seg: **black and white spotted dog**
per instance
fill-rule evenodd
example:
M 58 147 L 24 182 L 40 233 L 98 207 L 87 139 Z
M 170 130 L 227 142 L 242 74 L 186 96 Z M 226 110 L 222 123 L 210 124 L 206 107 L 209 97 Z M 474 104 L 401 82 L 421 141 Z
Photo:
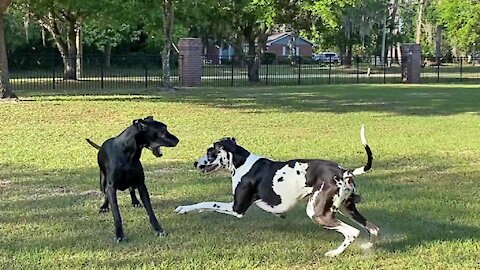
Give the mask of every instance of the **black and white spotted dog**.
M 284 213 L 291 209 L 298 201 L 305 197 L 310 196 L 306 210 L 307 214 L 312 220 L 328 229 L 333 229 L 343 234 L 345 238 L 342 244 L 336 249 L 329 251 L 324 255 L 332 257 L 341 254 L 354 240 L 359 234 L 359 230 L 343 222 L 334 216 L 338 212 L 350 218 L 366 230 L 370 236 L 378 234 L 379 228 L 364 218 L 358 211 L 355 205 L 359 200 L 359 196 L 355 194 L 354 176 L 362 174 L 371 168 L 373 157 L 364 135 L 364 126 L 361 130 L 361 139 L 367 154 L 367 165 L 352 170 L 346 169 L 334 162 L 326 160 L 310 159 L 296 159 L 284 162 L 270 160 L 253 154 L 237 144 L 234 138 L 224 138 L 214 143 L 207 150 L 206 155 L 197 160 L 193 165 L 206 174 L 214 172 L 223 167 L 231 171 L 232 187 L 234 201 L 229 203 L 217 202 L 203 202 L 192 205 L 180 206 L 176 208 L 176 212 L 181 214 L 193 211 L 213 211 L 231 215 L 241 218 L 252 204 L 266 211 L 282 217 Z M 369 242 L 361 246 L 368 249 L 373 243 Z

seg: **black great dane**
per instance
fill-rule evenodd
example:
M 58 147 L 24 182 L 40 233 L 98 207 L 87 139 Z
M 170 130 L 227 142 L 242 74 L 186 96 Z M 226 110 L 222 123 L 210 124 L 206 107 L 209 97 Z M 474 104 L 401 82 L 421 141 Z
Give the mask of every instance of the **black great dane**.
M 162 157 L 161 146 L 175 147 L 179 141 L 177 137 L 169 133 L 165 124 L 154 120 L 152 116 L 143 119 L 134 120 L 132 125 L 127 128 L 120 134 L 116 137 L 108 139 L 100 146 L 87 139 L 92 146 L 99 149 L 98 156 L 98 163 L 100 170 L 100 189 L 105 195 L 104 202 L 100 208 L 100 212 L 107 212 L 110 204 L 113 216 L 115 229 L 115 241 L 119 242 L 126 239 L 123 231 L 121 218 L 117 201 L 117 190 L 125 190 L 129 188 L 133 206 L 141 206 L 135 195 L 135 189 L 138 189 L 141 200 L 145 208 L 154 231 L 155 235 L 160 236 L 166 235 L 156 218 L 151 205 L 148 191 L 144 181 L 145 180 L 143 167 L 140 161 L 141 154 L 144 147 L 150 149 L 155 157 Z
M 362 126 L 360 134 L 367 156 L 367 162 L 365 166 L 352 170 L 346 169 L 334 162 L 326 160 L 310 159 L 296 159 L 283 162 L 275 161 L 255 155 L 238 145 L 234 138 L 224 138 L 214 143 L 207 150 L 206 154 L 195 162 L 194 166 L 199 170 L 208 174 L 216 171 L 221 168 L 225 168 L 230 171 L 234 198 L 233 202 L 228 203 L 218 202 L 204 202 L 192 205 L 180 206 L 176 208 L 176 212 L 181 214 L 193 211 L 212 211 L 232 215 L 239 218 L 243 217 L 248 208 L 253 204 L 266 211 L 281 217 L 300 200 L 305 197 L 310 196 L 306 211 L 308 216 L 316 223 L 325 227 L 342 233 L 344 237 L 343 243 L 336 249 L 329 251 L 324 255 L 331 257 L 341 254 L 354 240 L 359 234 L 359 230 L 337 219 L 335 215 L 339 212 L 348 217 L 365 229 L 371 235 L 377 235 L 379 231 L 378 227 L 364 218 L 358 211 L 355 204 L 360 201 L 360 196 L 355 193 L 354 176 L 362 174 L 370 169 L 373 161 L 372 153 L 365 138 L 364 127 Z M 361 248 L 370 248 L 373 244 L 369 241 Z

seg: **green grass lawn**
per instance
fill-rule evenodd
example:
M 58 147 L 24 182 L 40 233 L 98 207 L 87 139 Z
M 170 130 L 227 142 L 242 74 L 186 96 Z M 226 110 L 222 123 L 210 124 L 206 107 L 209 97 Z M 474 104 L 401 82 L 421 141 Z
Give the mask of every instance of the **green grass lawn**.
M 46 91 L 16 92 L 24 100 L 18 103 L 0 103 L 3 123 L 0 132 L 0 257 L 0 269 L 62 269 L 66 268 L 125 269 L 469 269 L 480 268 L 480 117 L 480 89 L 474 85 L 336 85 L 328 86 L 182 89 L 173 94 L 150 90 L 116 90 L 101 92 L 76 91 L 67 93 Z M 305 199 L 282 220 L 253 206 L 242 219 L 215 213 L 174 214 L 176 206 L 208 200 L 231 201 L 231 181 L 226 172 L 205 176 L 194 170 L 192 164 L 213 141 L 224 136 L 235 136 L 241 145 L 253 152 L 273 159 L 308 158 L 332 159 L 352 168 L 365 164 L 365 154 L 358 135 L 361 124 L 365 124 L 367 138 L 374 154 L 373 171 L 356 178 L 356 183 L 363 200 L 358 209 L 381 228 L 381 233 L 371 251 L 364 252 L 359 247 L 366 235 L 362 233 L 344 254 L 332 259 L 324 257 L 325 252 L 338 246 L 344 238 L 315 224 L 305 215 Z M 96 151 L 83 140 L 89 138 L 98 143 L 118 134 L 135 119 L 150 115 L 166 123 L 170 131 L 181 139 L 177 148 L 164 148 L 164 157 L 156 158 L 147 150 L 142 157 L 153 206 L 162 226 L 172 234 L 164 239 L 154 237 L 144 210 L 130 206 L 128 192 L 119 193 L 119 202 L 128 243 L 113 243 L 113 222 L 111 213 L 97 214 L 103 196 L 99 192 Z

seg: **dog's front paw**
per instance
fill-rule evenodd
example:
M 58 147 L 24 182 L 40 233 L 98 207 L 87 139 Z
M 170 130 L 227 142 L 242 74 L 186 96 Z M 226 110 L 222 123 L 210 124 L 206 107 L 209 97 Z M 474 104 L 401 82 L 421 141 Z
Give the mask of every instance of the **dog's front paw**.
M 160 237 L 165 237 L 169 235 L 170 234 L 166 231 L 162 230 L 163 231 L 156 231 L 154 232 L 155 236 Z
M 114 238 L 114 242 L 117 243 L 125 242 L 127 241 L 127 237 L 123 235 L 124 236 L 117 236 Z
M 141 203 L 139 202 L 132 202 L 132 206 L 135 208 L 142 207 Z
M 184 214 L 194 210 L 191 206 L 178 206 L 175 210 L 176 213 L 180 214 Z
M 379 232 L 379 227 L 372 223 L 368 221 L 367 220 L 366 227 L 366 228 L 371 235 L 377 236 Z
M 336 249 L 334 250 L 332 250 L 325 253 L 325 256 L 329 257 L 333 258 L 331 257 L 335 257 L 337 256 L 341 253 L 343 252 L 341 251 L 340 251 Z
M 367 243 L 362 243 L 360 246 L 361 249 L 363 250 L 367 250 L 373 247 L 373 243 L 371 242 L 365 242 Z

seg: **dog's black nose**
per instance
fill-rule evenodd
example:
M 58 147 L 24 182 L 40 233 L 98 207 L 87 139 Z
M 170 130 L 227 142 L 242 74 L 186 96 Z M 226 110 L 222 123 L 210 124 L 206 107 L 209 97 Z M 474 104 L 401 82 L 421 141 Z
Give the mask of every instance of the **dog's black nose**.
M 194 167 L 197 167 L 198 163 L 199 162 L 194 162 Z

